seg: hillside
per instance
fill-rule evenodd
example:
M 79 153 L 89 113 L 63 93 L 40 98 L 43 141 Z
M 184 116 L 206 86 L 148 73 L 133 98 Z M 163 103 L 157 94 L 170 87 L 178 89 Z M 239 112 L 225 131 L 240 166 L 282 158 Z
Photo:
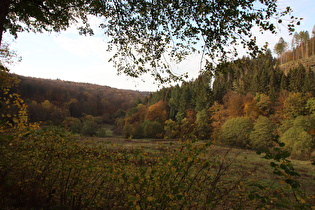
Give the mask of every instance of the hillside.
M 70 82 L 70 81 L 55 80 L 35 78 L 16 75 L 20 80 L 20 82 L 17 91 L 26 102 L 27 103 L 31 121 L 51 121 L 58 125 L 65 117 L 82 117 L 83 115 L 102 116 L 105 121 L 111 120 L 113 114 L 117 112 L 118 109 L 126 110 L 133 106 L 137 98 L 142 98 L 150 94 L 149 93 L 129 90 L 118 89 L 94 84 Z
M 225 63 L 215 69 L 213 85 L 210 87 L 211 76 L 206 74 L 200 76 L 194 81 L 184 82 L 179 86 L 161 89 L 150 96 L 147 104 L 139 104 L 130 110 L 126 116 L 122 118 L 120 124 L 123 135 L 127 138 L 158 138 L 173 139 L 191 136 L 201 139 L 212 139 L 224 145 L 243 148 L 262 149 L 274 146 L 274 136 L 279 136 L 279 141 L 286 143 L 286 149 L 292 153 L 292 157 L 300 159 L 310 159 L 311 155 L 315 148 L 314 136 L 315 132 L 315 72 L 307 70 L 307 66 L 302 65 L 303 61 L 312 67 L 312 60 L 301 60 L 296 66 L 289 66 L 286 73 L 281 69 L 269 50 L 264 54 L 254 58 L 245 57 L 229 63 Z
M 301 63 L 307 70 L 310 69 L 315 72 L 315 55 L 312 56 L 309 56 L 311 57 L 296 60 L 292 60 L 279 66 L 279 68 L 285 72 L 286 74 L 291 69 L 297 68 Z

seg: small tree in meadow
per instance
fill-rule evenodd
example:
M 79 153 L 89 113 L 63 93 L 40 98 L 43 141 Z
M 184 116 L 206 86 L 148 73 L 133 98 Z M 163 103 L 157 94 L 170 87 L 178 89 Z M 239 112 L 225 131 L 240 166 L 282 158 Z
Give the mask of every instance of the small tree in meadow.
M 88 120 L 83 123 L 83 124 L 81 133 L 87 136 L 93 136 L 97 134 L 98 127 L 96 123 L 93 121 Z

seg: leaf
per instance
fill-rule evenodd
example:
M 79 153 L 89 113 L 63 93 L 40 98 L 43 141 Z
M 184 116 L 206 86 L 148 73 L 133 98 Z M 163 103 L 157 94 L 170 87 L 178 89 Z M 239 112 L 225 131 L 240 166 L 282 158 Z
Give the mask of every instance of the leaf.
M 251 194 L 248 195 L 248 199 L 250 200 L 254 200 L 255 199 L 255 195 L 251 193 Z

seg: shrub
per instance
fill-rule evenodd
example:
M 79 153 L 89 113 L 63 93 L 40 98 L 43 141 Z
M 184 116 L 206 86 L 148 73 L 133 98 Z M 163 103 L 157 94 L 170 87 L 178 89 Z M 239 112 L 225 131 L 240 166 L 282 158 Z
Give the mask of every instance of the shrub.
M 99 128 L 97 131 L 97 132 L 96 136 L 98 137 L 105 138 L 103 137 L 108 137 L 109 135 L 108 131 L 106 130 L 108 129 L 103 128 Z
M 0 204 L 5 209 L 16 209 L 22 206 L 26 209 L 147 209 L 170 209 L 174 208 L 193 209 L 266 209 L 288 208 L 298 204 L 295 199 L 286 198 L 287 193 L 282 190 L 284 184 L 274 191 L 250 179 L 253 175 L 244 168 L 245 164 L 237 164 L 235 155 L 230 155 L 228 151 L 222 154 L 209 143 L 196 143 L 186 140 L 175 148 L 166 150 L 160 154 L 156 155 L 140 148 L 129 150 L 122 148 L 93 147 L 79 143 L 76 138 L 57 128 L 50 128 L 43 130 L 26 129 L 21 132 L 8 134 L 0 133 L 1 137 L 8 135 L 0 141 L 2 151 L 0 155 L 1 171 Z M 292 187 L 297 188 L 299 183 L 294 181 L 291 177 L 296 174 L 289 161 L 282 160 L 288 155 L 279 153 L 273 157 L 271 153 L 266 155 L 267 159 L 276 160 L 270 164 L 274 169 L 274 173 L 290 173 L 290 178 L 283 177 Z
M 92 136 L 96 135 L 98 128 L 97 124 L 93 121 L 87 120 L 83 122 L 83 124 L 81 133 L 84 135 L 88 136 Z
M 82 124 L 80 120 L 76 118 L 71 117 L 67 117 L 62 123 L 62 124 L 64 127 L 69 129 L 70 131 L 78 133 L 80 132 L 82 128 Z

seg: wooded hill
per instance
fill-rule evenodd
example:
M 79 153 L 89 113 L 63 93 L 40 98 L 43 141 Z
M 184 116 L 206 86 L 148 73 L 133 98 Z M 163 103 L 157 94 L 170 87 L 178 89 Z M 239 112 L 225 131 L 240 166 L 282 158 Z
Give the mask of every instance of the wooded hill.
M 67 81 L 34 78 L 17 75 L 20 81 L 17 92 L 20 94 L 28 106 L 29 117 L 30 121 L 35 122 L 39 121 L 53 123 L 51 124 L 60 125 L 67 117 L 80 118 L 89 115 L 96 117 L 98 116 L 103 123 L 113 123 L 113 116 L 119 109 L 126 110 L 133 106 L 137 98 L 142 98 L 150 93 L 146 92 L 142 92 L 112 88 L 111 87 L 85 83 L 79 83 Z
M 267 148 L 273 145 L 274 136 L 280 136 L 280 140 L 286 143 L 286 147 L 292 152 L 294 157 L 301 158 L 308 158 L 315 146 L 315 73 L 301 64 L 297 67 L 289 70 L 287 74 L 282 71 L 277 60 L 273 58 L 270 50 L 254 59 L 246 57 L 233 62 L 220 64 L 214 73 L 214 82 L 211 88 L 211 76 L 206 74 L 200 75 L 196 80 L 183 83 L 174 87 L 164 88 L 150 95 L 147 103 L 140 103 L 128 112 L 127 116 L 117 121 L 117 125 L 121 127 L 126 138 L 181 138 L 188 135 L 195 136 L 200 139 L 214 139 L 226 145 L 259 149 Z

